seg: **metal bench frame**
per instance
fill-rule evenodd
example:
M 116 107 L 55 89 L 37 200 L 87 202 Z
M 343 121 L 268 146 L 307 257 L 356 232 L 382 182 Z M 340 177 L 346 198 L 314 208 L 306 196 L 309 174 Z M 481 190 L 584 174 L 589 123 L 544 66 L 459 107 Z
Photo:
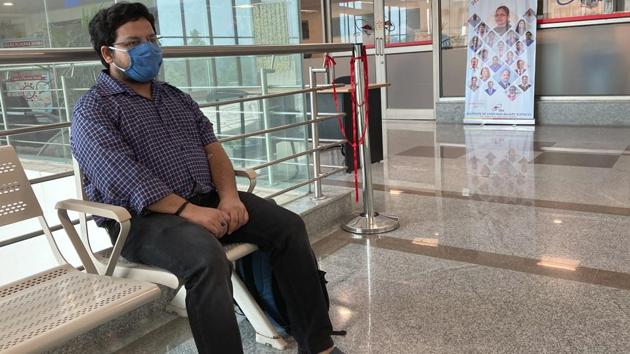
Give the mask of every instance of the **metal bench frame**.
M 37 200 L 15 151 L 11 146 L 0 147 L 0 227 L 34 218 L 38 218 L 57 265 L 40 273 L 25 277 L 0 288 L 0 353 L 34 353 L 52 349 L 77 336 L 106 322 L 129 312 L 157 298 L 161 294 L 158 286 L 150 283 L 99 275 L 83 244 L 76 233 L 67 235 L 85 268 L 86 272 L 81 272 L 68 263 L 60 251 L 44 217 L 41 207 Z M 2 271 L 11 271 L 11 267 Z

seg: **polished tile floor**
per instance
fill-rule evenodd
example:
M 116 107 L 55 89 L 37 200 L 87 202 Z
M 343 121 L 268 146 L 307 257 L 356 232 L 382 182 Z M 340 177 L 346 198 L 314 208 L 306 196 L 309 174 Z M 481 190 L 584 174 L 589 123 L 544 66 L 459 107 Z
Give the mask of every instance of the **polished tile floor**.
M 630 353 L 630 133 L 630 129 L 577 127 L 495 128 L 392 121 L 384 124 L 384 161 L 373 165 L 376 210 L 400 216 L 401 229 L 386 234 L 363 237 L 338 231 L 313 244 L 322 268 L 328 272 L 333 327 L 349 331 L 347 336 L 335 338 L 346 353 Z M 151 352 L 172 353 L 195 352 L 186 320 L 178 319 L 121 351 L 131 353 Z M 251 327 L 244 321 L 240 322 L 246 353 L 281 353 L 254 343 Z M 326 188 L 352 188 L 351 174 L 328 179 Z M 326 156 L 327 163 L 340 163 L 340 156 Z

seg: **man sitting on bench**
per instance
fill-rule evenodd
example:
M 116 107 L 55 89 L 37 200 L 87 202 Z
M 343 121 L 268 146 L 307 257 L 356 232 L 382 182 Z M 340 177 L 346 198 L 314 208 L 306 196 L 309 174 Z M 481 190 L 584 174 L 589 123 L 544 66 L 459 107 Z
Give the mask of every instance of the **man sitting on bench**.
M 225 255 L 221 243 L 253 243 L 263 250 L 271 251 L 271 264 L 280 292 L 286 303 L 291 331 L 301 351 L 307 353 L 336 352 L 331 337 L 332 328 L 316 264 L 303 221 L 298 215 L 252 194 L 237 192 L 233 167 L 225 152 L 213 133 L 212 125 L 189 95 L 166 83 L 154 80 L 162 63 L 161 52 L 156 34 L 153 15 L 140 3 L 118 3 L 97 13 L 89 24 L 90 39 L 106 69 L 98 76 L 97 83 L 76 104 L 72 118 L 71 141 L 72 150 L 85 176 L 85 191 L 90 200 L 126 207 L 132 215 L 131 229 L 122 253 L 128 260 L 168 270 L 185 281 L 187 310 L 194 339 L 200 353 L 242 353 L 242 344 L 233 307 L 231 277 L 232 266 Z M 96 223 L 107 228 L 111 238 L 118 234 L 118 224 L 98 218 Z

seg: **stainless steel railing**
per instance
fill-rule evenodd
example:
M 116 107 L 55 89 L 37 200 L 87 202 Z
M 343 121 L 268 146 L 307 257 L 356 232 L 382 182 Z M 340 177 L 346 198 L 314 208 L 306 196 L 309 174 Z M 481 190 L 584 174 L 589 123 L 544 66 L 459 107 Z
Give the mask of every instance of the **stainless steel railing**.
M 266 197 L 273 198 L 301 187 L 313 184 L 316 198 L 323 198 L 321 187 L 321 180 L 346 169 L 342 166 L 325 166 L 329 169 L 326 173 L 321 172 L 320 152 L 342 146 L 345 140 L 336 140 L 320 146 L 318 126 L 321 122 L 340 117 L 344 113 L 318 113 L 317 108 L 317 91 L 331 89 L 331 85 L 318 86 L 315 80 L 310 80 L 310 87 L 274 92 L 262 80 L 261 87 L 262 94 L 201 104 L 200 108 L 217 107 L 252 101 L 264 101 L 274 98 L 295 95 L 309 94 L 312 103 L 310 114 L 306 114 L 308 120 L 274 127 L 267 125 L 263 129 L 248 133 L 221 138 L 219 142 L 227 142 L 262 135 L 268 140 L 270 133 L 308 125 L 310 128 L 311 148 L 273 160 L 269 155 L 267 161 L 249 168 L 259 170 L 290 161 L 303 156 L 311 156 L 313 174 L 306 180 L 274 192 Z M 275 55 L 284 54 L 345 52 L 352 49 L 352 44 L 311 44 L 307 45 L 273 46 L 225 46 L 203 47 L 165 47 L 163 51 L 166 58 L 188 58 L 256 55 Z M 72 63 L 97 60 L 96 56 L 92 48 L 71 48 L 67 49 L 0 49 L 0 67 L 10 65 Z M 68 107 L 68 88 L 63 77 L 61 81 L 66 114 L 66 122 L 11 129 L 0 131 L 0 138 L 8 139 L 16 135 L 70 127 L 70 107 Z M 73 171 L 62 172 L 30 180 L 33 185 L 75 175 Z M 36 231 L 1 241 L 0 247 L 42 235 Z M 269 120 L 269 111 L 262 108 L 263 119 Z M 2 102 L 2 92 L 0 92 L 0 104 L 4 113 L 6 106 Z M 56 225 L 51 228 L 61 227 Z
M 345 52 L 352 50 L 353 44 L 302 44 L 298 45 L 273 45 L 257 46 L 253 45 L 223 46 L 195 46 L 163 47 L 163 58 L 190 58 L 213 57 L 242 56 L 279 55 Z M 0 49 L 0 65 L 48 64 L 78 62 L 95 61 L 99 59 L 93 48 L 53 48 L 31 49 Z

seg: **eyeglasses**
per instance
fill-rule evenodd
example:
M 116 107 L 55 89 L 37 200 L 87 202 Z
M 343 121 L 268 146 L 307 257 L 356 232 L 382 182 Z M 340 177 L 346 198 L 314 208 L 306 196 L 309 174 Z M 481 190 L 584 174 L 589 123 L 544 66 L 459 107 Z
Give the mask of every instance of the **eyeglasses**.
M 145 42 L 149 42 L 156 45 L 160 46 L 161 44 L 160 42 L 161 36 L 154 35 L 147 37 L 146 41 L 144 41 L 140 39 L 133 39 L 126 41 L 113 43 L 114 46 L 120 46 L 127 49 L 130 49 L 139 45 Z

